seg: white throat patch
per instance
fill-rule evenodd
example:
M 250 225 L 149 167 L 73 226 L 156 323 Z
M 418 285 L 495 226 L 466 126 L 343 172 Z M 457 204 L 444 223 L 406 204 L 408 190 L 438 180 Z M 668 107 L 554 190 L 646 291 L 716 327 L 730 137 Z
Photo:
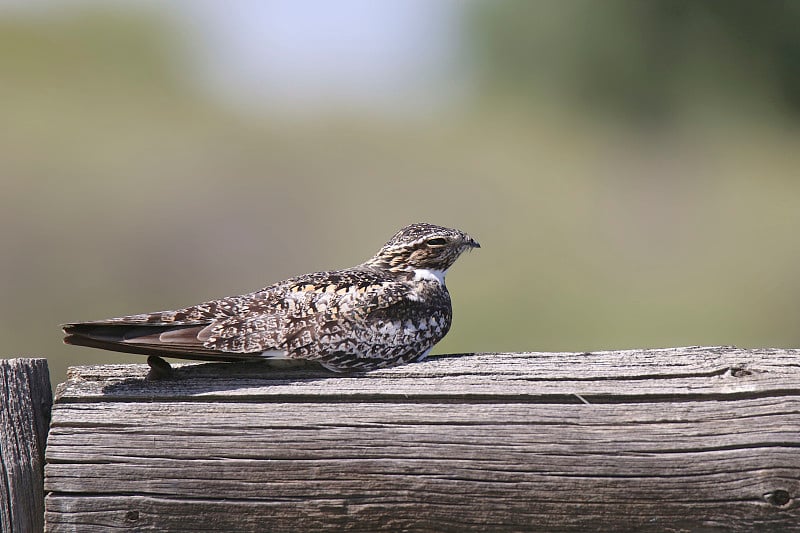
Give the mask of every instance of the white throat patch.
M 415 276 L 414 277 L 414 281 L 426 280 L 433 281 L 437 281 L 440 285 L 444 285 L 445 280 L 446 270 L 426 269 L 414 269 Z

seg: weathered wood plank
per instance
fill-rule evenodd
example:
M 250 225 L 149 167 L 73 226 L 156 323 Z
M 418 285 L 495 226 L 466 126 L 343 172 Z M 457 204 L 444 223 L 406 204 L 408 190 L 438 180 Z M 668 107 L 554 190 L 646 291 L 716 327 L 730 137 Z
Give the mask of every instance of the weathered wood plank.
M 798 351 L 695 348 L 582 354 L 497 354 L 446 358 L 358 376 L 341 376 L 313 370 L 271 371 L 255 365 L 191 365 L 180 367 L 171 380 L 145 380 L 146 367 L 126 365 L 72 368 L 69 381 L 59 387 L 47 453 L 47 526 L 50 531 L 103 531 L 113 527 L 181 531 L 209 529 L 291 531 L 310 529 L 458 531 L 515 530 L 582 531 L 588 529 L 784 531 L 800 528 L 800 362 Z
M 596 401 L 622 401 L 627 397 L 667 398 L 716 395 L 750 395 L 797 389 L 800 350 L 747 350 L 723 347 L 673 349 L 582 353 L 480 354 L 434 358 L 426 362 L 368 373 L 368 378 L 312 370 L 276 371 L 265 365 L 224 363 L 180 366 L 173 380 L 145 381 L 149 368 L 145 365 L 112 365 L 71 368 L 71 378 L 57 390 L 59 402 L 80 401 L 112 401 L 166 398 L 172 400 L 201 397 L 218 401 L 243 401 L 248 398 L 260 401 L 282 401 L 289 397 L 323 402 L 328 397 L 367 400 L 401 398 L 424 400 L 434 399 L 461 401 L 468 396 L 506 402 L 514 399 L 563 401 L 575 394 L 592 396 Z
M 45 449 L 52 399 L 47 361 L 43 359 L 0 359 L 0 449 L 0 466 L 2 474 L 0 485 L 0 530 L 6 532 L 30 532 L 43 530 L 44 506 L 43 473 Z
M 379 502 L 331 497 L 320 499 L 274 501 L 244 500 L 221 501 L 133 496 L 98 498 L 88 501 L 74 498 L 52 497 L 48 503 L 56 513 L 73 513 L 81 518 L 77 531 L 91 533 L 122 529 L 141 531 L 364 531 L 546 531 L 710 531 L 727 532 L 731 523 L 738 524 L 734 531 L 760 532 L 765 531 L 789 532 L 798 530 L 770 511 L 748 502 L 696 501 L 691 503 L 655 502 L 632 502 L 621 510 L 617 504 L 595 501 L 598 497 L 575 493 L 558 502 L 539 502 L 534 499 L 516 500 L 479 496 L 475 498 L 463 497 L 443 505 L 433 502 L 428 498 L 414 499 L 403 493 L 393 501 Z M 67 524 L 52 524 L 48 530 L 56 532 L 76 531 L 73 521 Z M 697 515 L 722 518 L 698 523 Z M 487 507 L 496 510 L 487 514 Z M 621 521 L 621 512 L 628 513 Z M 686 513 L 690 504 L 693 512 Z M 449 516 L 445 522 L 441 515 Z

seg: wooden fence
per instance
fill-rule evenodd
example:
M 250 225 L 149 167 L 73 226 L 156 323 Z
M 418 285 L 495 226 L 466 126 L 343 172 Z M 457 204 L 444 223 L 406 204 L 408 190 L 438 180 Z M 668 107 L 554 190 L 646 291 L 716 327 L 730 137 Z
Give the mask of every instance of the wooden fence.
M 43 473 L 45 449 L 52 399 L 47 362 L 43 359 L 10 359 L 0 361 L 0 476 L 0 532 L 34 532 L 42 530 L 44 514 Z
M 106 531 L 115 529 L 166 531 L 306 531 L 310 530 L 499 531 L 800 531 L 800 351 L 700 347 L 584 353 L 527 353 L 450 356 L 359 376 L 337 375 L 314 369 L 276 370 L 259 365 L 205 364 L 180 366 L 166 379 L 148 379 L 146 365 L 110 365 L 72 368 L 67 382 L 58 386 L 47 447 L 45 473 L 46 531 Z

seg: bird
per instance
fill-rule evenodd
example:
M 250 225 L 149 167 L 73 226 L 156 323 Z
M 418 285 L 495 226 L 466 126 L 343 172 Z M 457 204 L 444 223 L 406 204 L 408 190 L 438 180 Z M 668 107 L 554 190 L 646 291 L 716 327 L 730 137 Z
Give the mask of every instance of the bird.
M 242 361 L 282 359 L 315 361 L 333 372 L 369 371 L 423 360 L 450 329 L 452 321 L 451 299 L 445 283 L 445 274 L 463 252 L 481 247 L 478 242 L 462 231 L 426 223 L 415 223 L 402 228 L 368 260 L 351 268 L 311 273 L 287 279 L 247 294 L 221 298 L 179 309 L 62 325 L 65 344 L 91 347 L 150 356 L 164 364 L 160 357 L 212 361 Z

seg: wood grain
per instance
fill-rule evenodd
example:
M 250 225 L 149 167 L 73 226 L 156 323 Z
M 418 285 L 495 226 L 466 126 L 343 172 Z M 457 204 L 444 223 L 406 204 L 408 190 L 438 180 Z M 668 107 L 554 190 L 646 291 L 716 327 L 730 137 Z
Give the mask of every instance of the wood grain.
M 43 530 L 44 508 L 43 473 L 45 449 L 52 399 L 47 361 L 43 359 L 0 359 L 0 466 L 2 474 L 0 485 L 0 530 L 4 532 L 34 532 Z
M 47 527 L 48 531 L 167 530 L 296 531 L 318 529 L 444 531 L 570 531 L 631 529 L 657 531 L 788 531 L 800 529 L 800 354 L 794 350 L 745 350 L 723 347 L 584 353 L 479 354 L 448 357 L 362 375 L 337 375 L 315 369 L 277 370 L 260 365 L 208 364 L 179 366 L 170 379 L 148 380 L 144 364 L 72 368 L 68 381 L 58 388 L 47 452 Z

